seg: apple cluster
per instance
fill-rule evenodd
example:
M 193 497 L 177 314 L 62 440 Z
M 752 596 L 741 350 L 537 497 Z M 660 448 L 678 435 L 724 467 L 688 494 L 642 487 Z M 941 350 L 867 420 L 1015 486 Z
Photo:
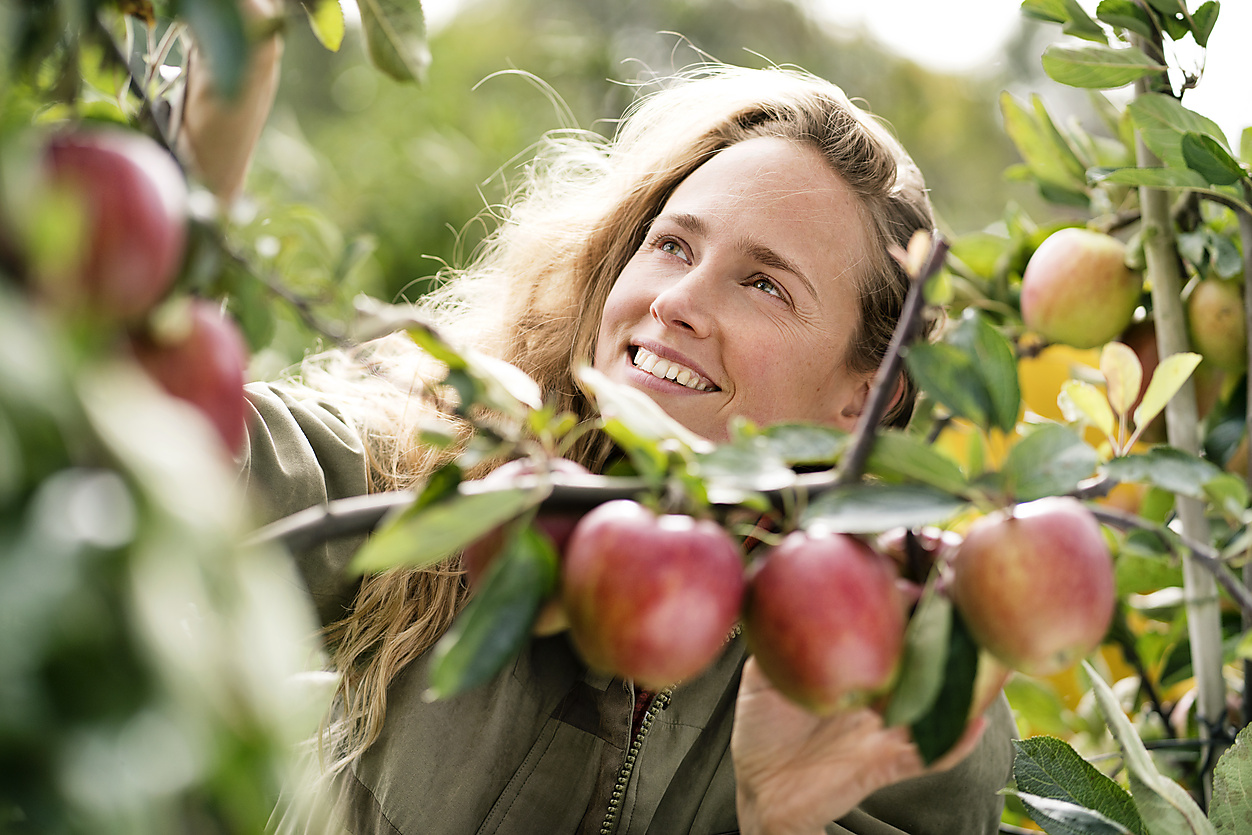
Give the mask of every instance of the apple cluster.
M 172 291 L 183 266 L 189 234 L 188 187 L 181 167 L 165 148 L 144 134 L 118 126 L 67 130 L 49 137 L 43 145 L 30 200 L 35 212 L 55 217 L 55 225 L 70 232 L 54 252 L 32 232 L 28 270 L 34 294 L 59 312 L 121 336 L 127 353 L 167 392 L 192 404 L 209 420 L 228 451 L 237 452 L 245 438 L 244 370 L 249 355 L 237 327 L 215 302 L 194 298 L 175 298 Z
M 656 512 L 634 500 L 615 500 L 600 505 L 581 518 L 540 513 L 536 528 L 550 534 L 560 556 L 559 592 L 545 610 L 543 631 L 568 624 L 572 641 L 589 665 L 656 689 L 695 676 L 716 658 L 737 623 L 742 623 L 749 650 L 772 683 L 788 698 L 817 714 L 829 714 L 855 705 L 882 704 L 899 678 L 908 624 L 920 595 L 919 587 L 903 577 L 887 536 L 872 543 L 860 537 L 818 528 L 791 532 L 749 560 L 741 543 L 713 520 Z M 1052 496 L 979 518 L 962 538 L 931 538 L 928 552 L 940 579 L 937 588 L 951 599 L 977 644 L 1004 667 L 1039 676 L 1057 672 L 1092 652 L 1102 642 L 1113 615 L 1115 592 L 1111 555 L 1097 520 L 1077 499 Z M 472 585 L 501 545 L 498 537 L 481 539 L 464 554 Z M 980 704 L 1000 689 L 1002 675 Z

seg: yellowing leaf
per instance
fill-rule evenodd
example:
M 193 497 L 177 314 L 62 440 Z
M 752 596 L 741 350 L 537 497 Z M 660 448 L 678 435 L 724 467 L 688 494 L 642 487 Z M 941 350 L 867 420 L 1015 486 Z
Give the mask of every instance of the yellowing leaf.
M 1104 392 L 1092 385 L 1082 381 L 1070 380 L 1063 385 L 1061 393 L 1058 397 L 1058 404 L 1066 421 L 1084 421 L 1094 426 L 1107 436 L 1112 437 L 1115 431 L 1115 418 Z
M 327 49 L 335 53 L 340 49 L 345 32 L 345 23 L 344 14 L 339 0 L 305 0 L 303 4 L 313 32 L 317 39 Z
M 1142 378 L 1142 366 L 1134 350 L 1124 343 L 1115 341 L 1106 344 L 1100 355 L 1100 369 L 1106 380 L 1108 402 L 1115 414 L 1120 416 L 1128 414 L 1139 394 Z
M 1142 401 L 1133 416 L 1136 427 L 1146 425 L 1162 411 L 1167 403 L 1182 386 L 1201 360 L 1200 354 L 1183 352 L 1172 355 L 1161 361 L 1148 386 Z

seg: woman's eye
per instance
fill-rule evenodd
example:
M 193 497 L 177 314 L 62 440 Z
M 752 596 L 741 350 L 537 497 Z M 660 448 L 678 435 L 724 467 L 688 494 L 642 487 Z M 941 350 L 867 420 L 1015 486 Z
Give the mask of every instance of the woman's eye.
M 772 280 L 764 277 L 756 277 L 751 282 L 751 286 L 773 296 L 780 298 L 784 298 L 782 291 Z
M 671 239 L 664 239 L 659 243 L 657 248 L 663 253 L 681 258 L 685 261 L 687 258 L 682 246 L 676 241 Z

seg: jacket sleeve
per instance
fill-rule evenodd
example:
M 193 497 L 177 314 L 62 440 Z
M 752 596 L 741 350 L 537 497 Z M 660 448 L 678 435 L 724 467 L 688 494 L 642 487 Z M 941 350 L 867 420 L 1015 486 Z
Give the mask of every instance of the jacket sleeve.
M 251 384 L 246 388 L 249 405 L 248 442 L 242 462 L 241 477 L 246 497 L 259 524 L 266 524 L 313 506 L 370 492 L 365 444 L 349 420 L 329 404 L 298 396 L 280 384 Z M 349 561 L 364 539 L 364 534 L 332 540 L 293 556 L 323 625 L 342 618 L 359 582 L 345 571 Z

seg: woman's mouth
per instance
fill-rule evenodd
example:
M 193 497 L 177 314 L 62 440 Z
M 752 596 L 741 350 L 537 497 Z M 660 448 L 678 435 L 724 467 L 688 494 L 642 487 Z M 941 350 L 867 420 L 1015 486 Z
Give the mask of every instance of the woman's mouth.
M 686 388 L 698 391 L 718 391 L 718 387 L 709 380 L 693 370 L 679 363 L 665 359 L 642 347 L 632 346 L 633 355 L 631 359 L 634 366 L 640 370 L 646 372 L 659 379 L 670 380 Z

